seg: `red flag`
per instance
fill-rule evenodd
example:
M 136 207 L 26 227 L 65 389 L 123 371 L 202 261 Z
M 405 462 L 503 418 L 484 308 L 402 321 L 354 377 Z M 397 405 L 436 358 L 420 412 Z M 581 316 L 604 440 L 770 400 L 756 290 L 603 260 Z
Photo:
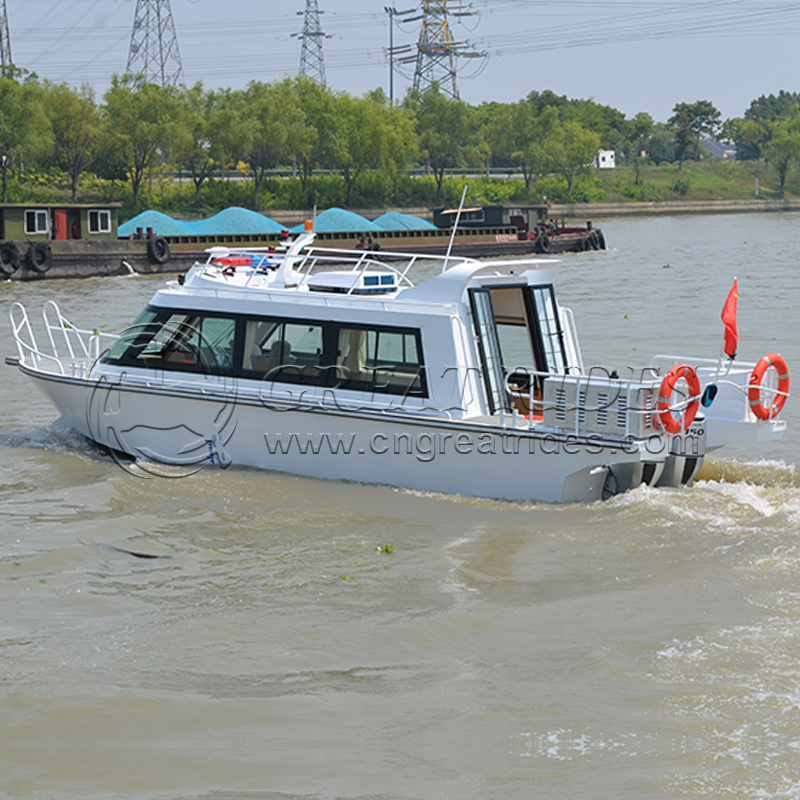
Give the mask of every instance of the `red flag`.
M 737 319 L 738 279 L 735 279 L 732 287 L 726 300 L 722 310 L 721 319 L 725 326 L 724 343 L 724 352 L 731 359 L 735 358 L 738 346 Z

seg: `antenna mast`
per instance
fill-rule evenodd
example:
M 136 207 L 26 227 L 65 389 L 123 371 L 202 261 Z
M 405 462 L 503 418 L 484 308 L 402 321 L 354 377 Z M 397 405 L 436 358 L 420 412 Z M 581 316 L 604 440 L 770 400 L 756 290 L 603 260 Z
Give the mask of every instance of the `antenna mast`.
M 302 31 L 298 34 L 291 34 L 301 40 L 300 74 L 307 76 L 323 86 L 325 85 L 325 74 L 322 41 L 326 37 L 322 30 L 319 17 L 324 12 L 319 10 L 317 0 L 306 0 L 305 11 L 296 13 L 305 17 Z
M 5 74 L 7 70 L 12 64 L 9 28 L 5 0 L 0 0 L 0 74 Z
M 126 72 L 130 74 L 142 73 L 148 82 L 166 86 L 183 84 L 183 73 L 177 38 L 169 0 L 137 0 Z

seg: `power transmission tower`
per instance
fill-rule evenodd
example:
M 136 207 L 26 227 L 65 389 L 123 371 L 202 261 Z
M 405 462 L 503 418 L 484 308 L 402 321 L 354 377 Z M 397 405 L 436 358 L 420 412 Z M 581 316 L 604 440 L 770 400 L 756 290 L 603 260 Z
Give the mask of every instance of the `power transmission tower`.
M 317 0 L 306 0 L 305 11 L 296 13 L 304 16 L 303 30 L 298 34 L 291 34 L 301 40 L 300 74 L 311 78 L 321 85 L 325 86 L 325 72 L 323 55 L 322 42 L 326 37 L 322 30 L 319 17 L 323 12 L 319 10 Z
M 130 74 L 142 73 L 147 81 L 163 86 L 183 84 L 183 73 L 176 33 L 169 0 L 137 0 L 126 72 Z
M 466 51 L 467 43 L 455 41 L 452 36 L 448 22 L 447 0 L 422 0 L 422 23 L 417 46 L 416 65 L 413 82 L 413 89 L 424 90 L 436 81 L 444 93 L 455 99 L 459 97 L 456 63 L 456 57 L 482 57 L 483 54 Z M 451 8 L 458 17 L 472 16 L 472 12 L 463 10 L 468 6 L 451 4 Z
M 12 65 L 12 61 L 6 4 L 5 0 L 0 0 L 0 74 L 5 74 L 6 70 Z

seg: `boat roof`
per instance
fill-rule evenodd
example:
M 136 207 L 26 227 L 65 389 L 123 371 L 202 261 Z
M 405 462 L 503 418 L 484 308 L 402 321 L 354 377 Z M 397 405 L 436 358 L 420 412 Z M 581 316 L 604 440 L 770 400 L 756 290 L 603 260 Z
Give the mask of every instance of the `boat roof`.
M 559 262 L 549 258 L 524 258 L 484 261 L 463 257 L 420 255 L 382 251 L 374 252 L 305 247 L 299 242 L 284 248 L 210 248 L 207 262 L 195 265 L 183 279 L 170 284 L 152 300 L 158 305 L 169 304 L 171 297 L 181 296 L 180 306 L 185 307 L 189 298 L 203 298 L 203 306 L 230 305 L 219 300 L 266 300 L 313 306 L 353 306 L 380 303 L 382 307 L 418 305 L 450 305 L 462 302 L 468 286 L 544 285 L 553 283 Z M 411 278 L 418 273 L 423 279 L 415 284 Z

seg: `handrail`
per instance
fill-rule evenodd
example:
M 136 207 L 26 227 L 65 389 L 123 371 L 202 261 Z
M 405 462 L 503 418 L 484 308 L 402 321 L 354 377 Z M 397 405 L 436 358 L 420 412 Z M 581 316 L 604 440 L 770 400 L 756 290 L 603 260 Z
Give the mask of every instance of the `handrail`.
M 56 356 L 41 352 L 36 342 L 25 307 L 20 302 L 14 302 L 9 309 L 9 317 L 11 322 L 12 332 L 16 343 L 20 360 L 23 364 L 26 360 L 26 354 L 30 354 L 32 367 L 38 368 L 40 361 L 44 360 L 55 364 L 60 374 L 65 374 L 64 366 Z M 14 317 L 15 309 L 22 313 L 18 323 Z M 23 328 L 25 333 L 25 338 L 23 338 Z
M 656 354 L 650 358 L 650 366 L 654 368 L 657 361 L 664 361 L 674 363 L 689 363 L 692 365 L 706 365 L 716 367 L 718 363 L 718 359 L 714 358 L 700 357 L 692 357 L 664 354 Z M 751 369 L 756 366 L 756 362 L 733 361 L 729 361 L 724 372 L 729 372 L 734 366 L 746 369 Z
M 535 384 L 534 377 L 553 380 L 561 380 L 575 385 L 576 398 L 580 398 L 583 386 L 597 385 L 598 376 L 582 374 L 554 373 L 521 368 L 510 370 L 505 379 L 505 388 L 509 396 L 523 398 L 527 401 L 530 412 L 528 416 L 529 428 L 534 428 L 534 419 L 533 410 L 537 406 L 544 412 L 545 410 L 563 408 L 568 411 L 581 412 L 595 412 L 611 409 L 611 405 L 588 404 L 579 400 L 569 404 L 561 404 L 554 400 L 546 400 L 543 396 L 536 397 L 534 391 Z M 620 393 L 624 392 L 626 397 L 625 410 L 626 423 L 624 432 L 630 433 L 628 418 L 638 416 L 643 417 L 655 413 L 653 408 L 638 408 L 630 404 L 630 394 L 642 390 L 657 391 L 658 381 L 635 381 L 627 379 L 608 377 L 608 386 L 617 388 Z M 515 375 L 527 375 L 528 390 L 523 392 L 510 388 L 509 379 Z M 699 396 L 686 398 L 670 407 L 671 411 L 681 411 L 691 402 L 701 399 Z M 576 434 L 580 434 L 584 426 L 581 421 L 580 414 L 576 412 L 574 429 Z M 512 413 L 518 413 L 515 408 Z
M 318 265 L 345 263 L 355 272 L 360 272 L 372 267 L 396 274 L 402 282 L 410 287 L 415 286 L 408 276 L 411 269 L 421 260 L 443 263 L 443 271 L 452 268 L 448 264 L 469 263 L 479 263 L 476 259 L 468 257 L 441 256 L 426 254 L 412 254 L 385 250 L 377 251 L 366 251 L 324 247 L 304 247 L 300 254 L 291 257 L 297 260 L 297 265 L 293 271 L 301 276 L 295 287 L 301 286 Z M 219 267 L 214 262 L 217 258 L 233 256 L 248 256 L 261 259 L 248 267 L 253 273 L 248 280 L 248 285 L 253 275 L 263 273 L 265 260 L 270 256 L 280 263 L 270 263 L 269 268 L 277 268 L 287 256 L 286 252 L 275 252 L 274 248 L 242 247 L 240 248 L 224 248 L 224 252 L 214 248 L 207 250 L 209 258 L 202 264 L 197 264 L 204 272 Z M 387 258 L 402 261 L 404 265 L 400 268 L 385 262 Z
M 96 329 L 90 331 L 77 328 L 64 317 L 56 303 L 51 300 L 45 302 L 42 311 L 42 317 L 51 352 L 47 353 L 39 347 L 34 336 L 27 312 L 23 305 L 17 302 L 10 307 L 9 312 L 13 333 L 21 360 L 26 361 L 26 354 L 30 357 L 31 365 L 38 368 L 39 362 L 43 360 L 57 366 L 59 374 L 66 374 L 65 362 L 71 362 L 73 367 L 88 371 L 100 355 L 100 343 L 102 339 L 113 341 L 117 339 L 117 335 L 102 333 Z M 59 352 L 57 332 L 60 332 L 64 340 L 62 347 L 66 347 L 67 356 Z M 72 339 L 77 342 L 79 349 L 77 353 Z M 14 316 L 20 316 L 18 321 Z M 51 319 L 54 314 L 55 320 Z

